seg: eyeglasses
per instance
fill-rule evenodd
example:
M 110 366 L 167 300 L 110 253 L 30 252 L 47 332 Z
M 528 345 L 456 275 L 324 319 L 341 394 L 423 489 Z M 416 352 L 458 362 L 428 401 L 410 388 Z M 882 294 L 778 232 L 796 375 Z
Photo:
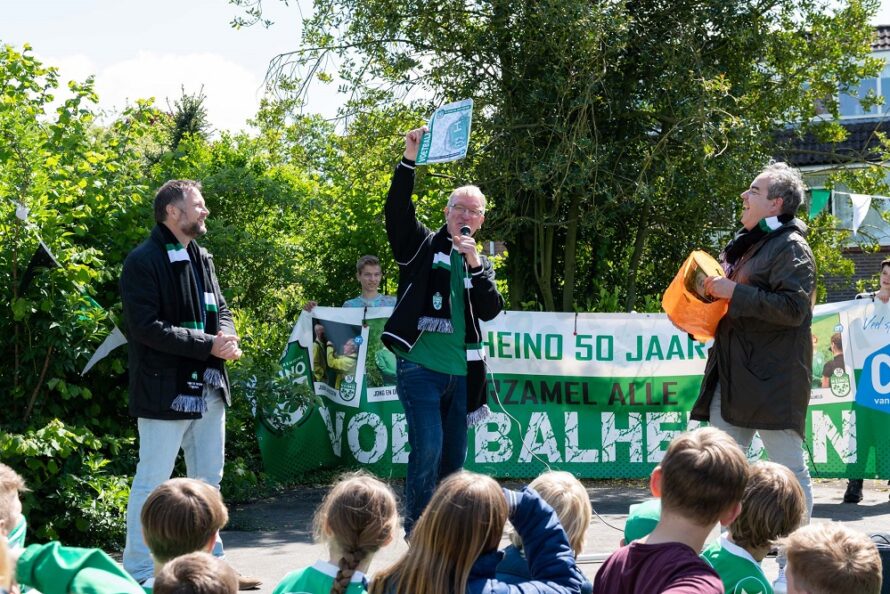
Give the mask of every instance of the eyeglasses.
M 474 217 L 479 217 L 483 216 L 484 212 L 480 210 L 471 209 L 466 207 L 462 205 L 450 205 L 449 208 L 455 211 L 461 215 L 468 215 Z

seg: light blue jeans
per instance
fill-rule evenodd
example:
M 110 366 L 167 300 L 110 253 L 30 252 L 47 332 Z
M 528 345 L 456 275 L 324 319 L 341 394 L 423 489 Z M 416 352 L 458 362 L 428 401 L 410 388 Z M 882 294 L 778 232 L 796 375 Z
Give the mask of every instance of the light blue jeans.
M 186 420 L 163 420 L 138 418 L 139 448 L 139 459 L 127 506 L 127 534 L 123 562 L 124 568 L 140 583 L 154 575 L 154 564 L 143 538 L 140 516 L 145 500 L 156 487 L 171 477 L 179 450 L 183 450 L 188 477 L 201 480 L 218 489 L 223 475 L 225 436 L 225 403 L 220 390 L 215 389 L 205 395 L 208 409 L 200 419 Z M 212 553 L 216 556 L 223 557 L 222 540 L 218 537 Z
M 755 432 L 759 434 L 767 453 L 769 460 L 787 467 L 795 474 L 803 490 L 806 500 L 807 517 L 803 520 L 805 524 L 812 516 L 813 504 L 812 485 L 809 471 L 804 458 L 802 437 L 795 430 L 774 430 L 754 429 L 736 426 L 729 423 L 723 419 L 721 411 L 721 393 L 719 383 L 713 397 L 710 408 L 710 425 L 726 432 L 747 452 L 751 445 Z

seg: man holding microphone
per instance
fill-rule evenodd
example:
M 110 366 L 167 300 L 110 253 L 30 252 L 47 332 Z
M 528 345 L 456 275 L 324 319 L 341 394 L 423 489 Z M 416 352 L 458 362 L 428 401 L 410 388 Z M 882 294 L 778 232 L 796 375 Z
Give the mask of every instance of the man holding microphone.
M 467 425 L 487 416 L 484 388 L 485 371 L 479 322 L 493 319 L 504 308 L 504 300 L 497 290 L 491 263 L 477 251 L 473 234 L 480 229 L 484 220 L 486 200 L 480 189 L 471 185 L 459 187 L 452 192 L 444 210 L 445 224 L 435 232 L 418 221 L 412 199 L 416 159 L 421 140 L 428 128 L 421 127 L 406 134 L 404 154 L 394 173 L 384 209 L 387 236 L 400 272 L 397 301 L 380 340 L 397 355 L 397 391 L 406 415 L 410 449 L 405 492 L 407 510 L 405 528 L 408 535 L 440 480 L 463 466 L 467 448 Z

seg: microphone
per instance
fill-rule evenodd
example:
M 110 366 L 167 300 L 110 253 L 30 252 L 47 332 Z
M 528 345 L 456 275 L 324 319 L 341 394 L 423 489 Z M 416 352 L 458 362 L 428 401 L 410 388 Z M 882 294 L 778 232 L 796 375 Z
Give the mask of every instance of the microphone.
M 461 226 L 460 231 L 461 236 L 468 237 L 471 235 L 471 230 L 469 226 L 465 225 Z M 467 258 L 466 254 L 462 254 L 465 261 L 466 263 L 466 258 Z

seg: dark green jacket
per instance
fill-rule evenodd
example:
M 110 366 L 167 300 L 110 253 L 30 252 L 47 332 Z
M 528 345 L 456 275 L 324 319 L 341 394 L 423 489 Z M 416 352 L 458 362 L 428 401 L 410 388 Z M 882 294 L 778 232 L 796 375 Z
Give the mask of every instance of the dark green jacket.
M 710 350 L 699 396 L 692 410 L 692 419 L 708 421 L 711 401 L 718 381 L 721 389 L 721 410 L 724 420 L 735 426 L 771 430 L 793 429 L 803 437 L 811 386 L 812 354 L 811 323 L 815 292 L 815 264 L 812 252 L 804 237 L 807 229 L 803 222 L 793 219 L 755 244 L 740 258 L 730 278 L 737 282 L 727 313 L 718 325 L 715 341 Z

